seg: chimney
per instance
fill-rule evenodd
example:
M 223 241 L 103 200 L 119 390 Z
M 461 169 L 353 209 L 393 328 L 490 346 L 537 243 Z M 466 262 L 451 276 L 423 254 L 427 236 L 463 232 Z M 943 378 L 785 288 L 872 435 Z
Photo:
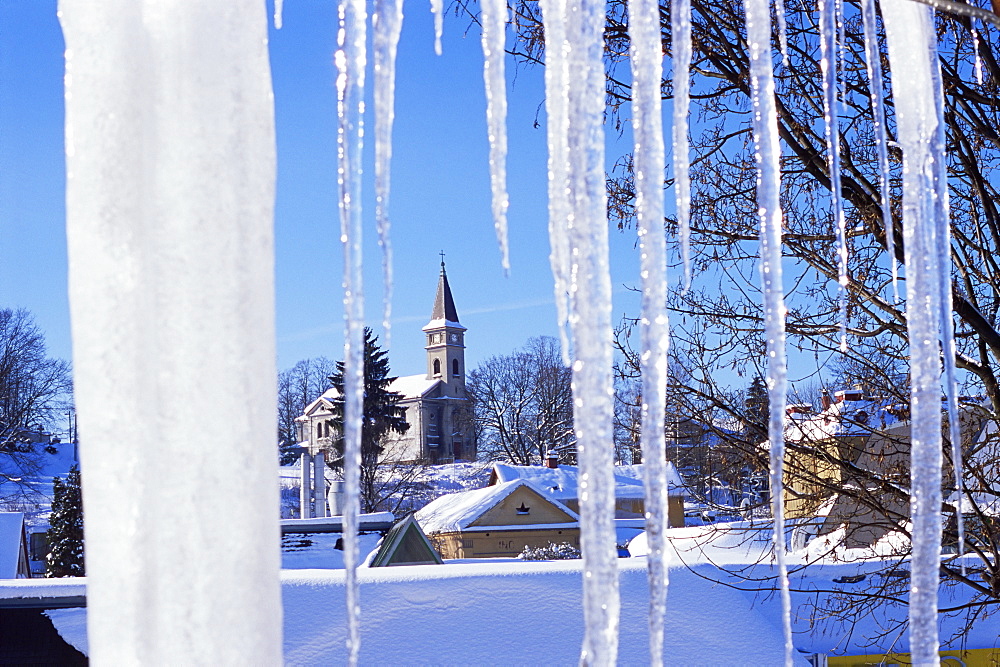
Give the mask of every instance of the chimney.
M 344 507 L 344 490 L 345 482 L 340 480 L 331 481 L 327 499 L 330 511 L 330 516 L 342 516 Z
M 831 398 L 828 391 L 824 388 L 821 393 L 821 403 L 823 411 L 829 409 L 832 404 Z
M 835 394 L 836 402 L 839 403 L 846 401 L 850 402 L 863 400 L 863 391 L 859 389 L 840 390 Z
M 553 469 L 557 469 L 559 466 L 559 458 L 558 454 L 554 451 L 550 451 L 547 455 L 545 460 L 545 464 L 547 468 Z

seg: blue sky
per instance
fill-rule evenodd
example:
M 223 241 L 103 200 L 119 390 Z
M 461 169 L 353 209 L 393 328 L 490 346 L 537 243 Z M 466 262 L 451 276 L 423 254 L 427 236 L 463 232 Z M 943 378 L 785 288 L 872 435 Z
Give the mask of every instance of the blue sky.
M 510 352 L 534 335 L 557 335 L 548 258 L 545 127 L 541 70 L 517 70 L 508 58 L 510 155 L 509 160 L 511 275 L 504 279 L 491 221 L 481 50 L 478 28 L 463 17 L 446 15 L 442 57 L 434 55 L 432 18 L 427 0 L 407 0 L 398 64 L 391 208 L 396 273 L 391 358 L 393 372 L 401 375 L 424 372 L 422 327 L 430 316 L 442 250 L 462 323 L 467 327 L 467 362 L 470 368 L 490 356 Z M 310 356 L 342 357 L 341 254 L 335 195 L 335 108 L 333 59 L 337 7 L 333 0 L 285 0 L 284 27 L 270 35 L 278 140 L 278 182 L 275 220 L 278 364 L 281 369 Z M 71 358 L 66 280 L 62 84 L 64 47 L 53 0 L 1 0 L 0 13 L 0 306 L 29 308 L 45 332 L 52 356 Z M 379 330 L 382 298 L 381 258 L 375 239 L 369 143 L 366 181 L 365 280 L 368 321 Z M 636 299 L 623 286 L 638 281 L 633 233 L 611 231 L 616 316 L 637 311 Z M 609 160 L 628 147 L 612 132 Z

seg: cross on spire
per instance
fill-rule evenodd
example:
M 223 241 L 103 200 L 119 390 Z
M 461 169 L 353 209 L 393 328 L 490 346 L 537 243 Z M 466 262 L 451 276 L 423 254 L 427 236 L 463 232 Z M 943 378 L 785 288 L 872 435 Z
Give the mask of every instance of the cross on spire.
M 441 263 L 442 274 L 444 274 L 445 268 L 445 263 L 444 259 L 445 255 L 444 250 L 440 251 Z

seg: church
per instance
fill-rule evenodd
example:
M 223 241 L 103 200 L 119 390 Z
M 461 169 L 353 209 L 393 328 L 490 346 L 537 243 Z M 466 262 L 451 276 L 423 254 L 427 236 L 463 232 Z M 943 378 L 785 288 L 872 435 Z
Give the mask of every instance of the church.
M 443 463 L 477 458 L 471 407 L 466 393 L 465 338 L 466 328 L 460 323 L 443 261 L 430 320 L 422 329 L 425 335 L 426 373 L 397 378 L 388 389 L 403 396 L 398 405 L 403 408 L 409 428 L 405 434 L 384 443 L 384 457 L 389 461 Z M 332 443 L 328 422 L 332 415 L 332 408 L 337 392 L 332 387 L 305 408 L 304 413 L 298 418 L 300 441 L 313 457 L 330 448 Z

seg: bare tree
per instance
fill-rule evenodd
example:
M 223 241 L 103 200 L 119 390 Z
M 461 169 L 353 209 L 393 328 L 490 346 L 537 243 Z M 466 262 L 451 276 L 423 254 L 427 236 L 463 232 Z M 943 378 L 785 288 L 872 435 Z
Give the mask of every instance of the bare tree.
M 889 173 L 879 167 L 859 3 L 846 0 L 843 13 L 843 82 L 839 108 L 841 174 L 830 175 L 825 144 L 817 10 L 814 4 L 787 3 L 788 61 L 775 54 L 777 123 L 782 145 L 782 192 L 788 344 L 801 367 L 810 359 L 815 366 L 798 372 L 802 383 L 829 389 L 857 384 L 906 418 L 908 353 L 905 282 L 896 300 L 891 283 L 891 262 L 904 263 L 901 212 L 901 151 L 891 142 Z M 763 469 L 768 455 L 748 434 L 758 430 L 739 392 L 718 383 L 721 373 L 753 377 L 763 373 L 765 361 L 762 302 L 757 274 L 758 234 L 750 62 L 742 4 L 725 0 L 692 0 L 693 62 L 692 223 L 695 281 L 692 290 L 672 294 L 673 348 L 689 374 L 669 388 L 679 407 L 709 426 L 743 422 L 750 428 L 717 430 L 752 468 Z M 980 575 L 969 576 L 952 563 L 942 563 L 942 577 L 973 590 L 969 614 L 989 613 L 1000 601 L 1000 537 L 995 509 L 1000 499 L 1000 487 L 983 466 L 999 452 L 979 436 L 993 432 L 1000 413 L 1000 327 L 1000 133 L 1000 30 L 983 23 L 976 41 L 969 18 L 937 12 L 951 210 L 954 316 L 965 393 L 985 395 L 985 403 L 966 406 L 988 425 L 968 430 L 963 447 L 981 453 L 964 470 L 967 485 L 975 489 L 965 549 L 978 555 Z M 788 474 L 793 494 L 847 498 L 859 514 L 906 538 L 909 478 L 896 464 L 907 440 L 854 413 L 845 417 L 866 434 L 848 442 L 801 438 L 789 443 Z M 618 73 L 627 66 L 630 41 L 626 0 L 609 0 L 605 32 L 608 116 L 613 121 L 628 110 L 630 77 Z M 844 192 L 849 256 L 846 285 L 849 349 L 840 351 L 837 250 L 830 192 L 834 185 Z M 512 52 L 528 65 L 545 63 L 539 7 L 535 0 L 514 2 L 518 41 Z M 622 230 L 632 226 L 634 193 L 631 156 L 625 155 L 607 181 L 611 215 Z M 886 70 L 886 115 L 880 119 L 895 140 L 895 111 L 888 90 L 892 78 L 884 43 L 879 44 L 881 66 Z M 673 55 L 669 2 L 660 4 L 664 53 Z M 955 491 L 947 474 L 942 481 L 946 498 Z M 888 179 L 889 199 L 883 199 L 880 178 Z M 946 530 L 946 541 L 956 541 L 953 521 Z M 664 97 L 672 97 L 671 81 L 664 80 Z M 901 601 L 897 591 L 885 591 L 886 599 Z M 974 71 L 982 66 L 981 85 Z M 896 243 L 887 242 L 890 226 Z
M 472 400 L 481 454 L 491 459 L 508 461 L 521 465 L 540 463 L 549 451 L 555 451 L 569 460 L 574 454 L 571 378 L 570 369 L 562 363 L 558 341 L 549 337 L 531 338 L 523 348 L 511 354 L 491 357 L 470 373 L 467 390 Z
M 0 309 L 0 497 L 6 504 L 22 502 L 32 492 L 24 483 L 24 477 L 37 471 L 44 453 L 43 433 L 50 430 L 55 422 L 72 403 L 72 385 L 70 367 L 65 361 L 48 358 L 43 334 L 27 310 Z
M 329 378 L 336 370 L 335 362 L 325 357 L 300 360 L 292 368 L 281 371 L 278 376 L 278 422 L 277 427 L 279 450 L 281 454 L 281 464 L 293 463 L 297 454 L 289 449 L 299 442 L 295 419 L 301 415 L 306 407 L 332 386 Z

